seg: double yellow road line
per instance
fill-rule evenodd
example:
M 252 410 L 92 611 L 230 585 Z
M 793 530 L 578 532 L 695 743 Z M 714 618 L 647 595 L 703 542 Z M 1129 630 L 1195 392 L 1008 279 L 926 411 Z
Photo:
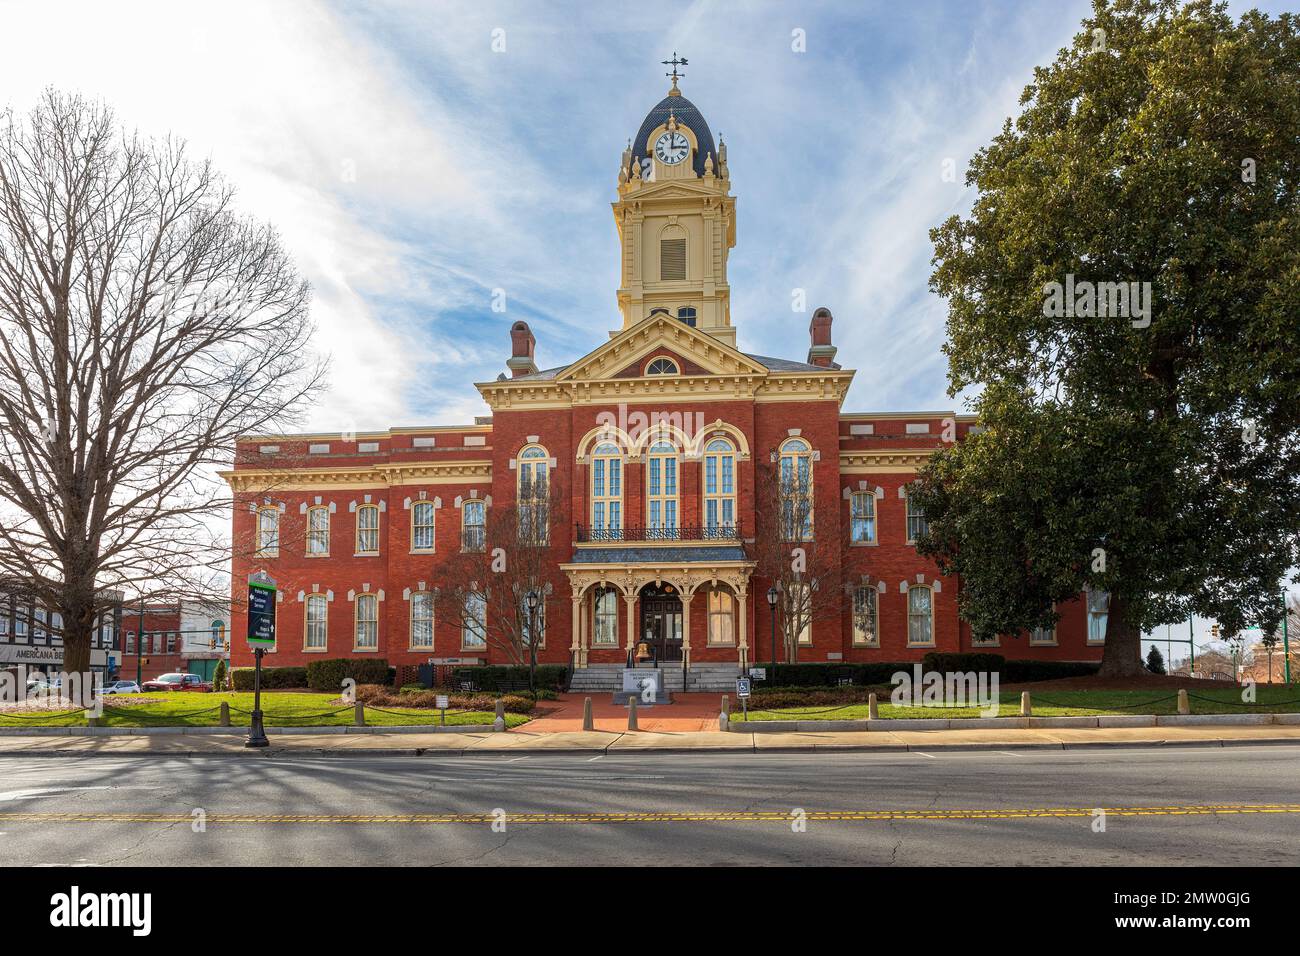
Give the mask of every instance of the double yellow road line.
M 1096 816 L 1102 810 L 1107 816 L 1130 817 L 1157 816 L 1202 816 L 1300 813 L 1300 804 L 1209 804 L 1203 805 L 1052 808 L 1002 808 L 935 810 L 737 810 L 586 812 L 415 813 L 407 814 L 281 814 L 205 812 L 201 817 L 206 824 L 484 824 L 505 822 L 509 825 L 673 823 L 765 823 L 788 824 L 797 819 L 809 822 L 860 822 L 961 821 L 1076 818 Z M 0 824 L 41 823 L 191 823 L 200 817 L 196 813 L 86 812 L 0 812 Z

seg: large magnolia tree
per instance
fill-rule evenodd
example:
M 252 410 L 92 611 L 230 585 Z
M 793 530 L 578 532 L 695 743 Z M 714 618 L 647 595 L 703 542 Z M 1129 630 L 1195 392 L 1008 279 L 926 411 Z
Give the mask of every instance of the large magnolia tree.
M 921 549 L 963 579 L 961 607 L 976 633 L 1013 635 L 1054 621 L 1053 606 L 1088 588 L 1109 607 L 1103 674 L 1140 674 L 1140 634 L 1145 629 L 1198 615 L 1219 620 L 1230 634 L 1255 623 L 1271 630 L 1280 615 L 1279 582 L 1296 563 L 1300 521 L 1300 42 L 1297 18 L 1249 12 L 1236 21 L 1210 0 L 1098 0 L 1078 35 L 1024 90 L 1021 114 L 972 159 L 967 180 L 979 193 L 969 216 L 954 216 L 935 230 L 934 289 L 949 300 L 950 391 L 979 390 L 973 405 L 985 430 L 937 455 L 922 473 L 918 494 L 931 530 Z M 1100 283 L 1151 283 L 1125 288 Z
M 178 141 L 151 141 L 119 129 L 107 108 L 48 90 L 29 116 L 0 115 L 0 590 L 17 593 L 61 618 L 65 671 L 87 671 L 91 636 L 109 587 L 139 597 L 209 592 L 230 559 L 221 531 L 230 502 L 213 469 L 229 464 L 236 435 L 285 425 L 321 373 L 308 355 L 308 292 L 272 229 L 237 215 L 230 191 L 206 162 L 192 161 Z

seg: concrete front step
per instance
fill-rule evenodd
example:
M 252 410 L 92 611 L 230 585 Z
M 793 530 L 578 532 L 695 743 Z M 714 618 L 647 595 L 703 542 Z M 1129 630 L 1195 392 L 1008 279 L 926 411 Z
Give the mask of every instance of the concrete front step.
M 665 690 L 671 692 L 720 692 L 734 690 L 736 678 L 741 674 L 737 665 L 696 664 L 687 672 L 684 686 L 681 666 L 669 664 L 662 667 Z M 581 693 L 612 692 L 621 690 L 623 666 L 619 665 L 595 665 L 575 670 L 569 688 L 570 693 Z

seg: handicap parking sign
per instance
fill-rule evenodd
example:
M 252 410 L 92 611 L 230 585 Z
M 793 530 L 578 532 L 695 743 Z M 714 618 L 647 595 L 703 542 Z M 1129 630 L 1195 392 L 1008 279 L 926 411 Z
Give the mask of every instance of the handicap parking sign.
M 748 698 L 750 695 L 751 683 L 748 678 L 738 678 L 736 684 L 736 693 L 739 698 Z

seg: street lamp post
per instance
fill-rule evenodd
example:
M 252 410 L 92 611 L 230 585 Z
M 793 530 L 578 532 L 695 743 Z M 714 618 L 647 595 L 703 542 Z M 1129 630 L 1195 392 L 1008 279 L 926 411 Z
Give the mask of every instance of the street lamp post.
M 530 691 L 535 693 L 534 678 L 536 663 L 536 629 L 535 616 L 539 601 L 539 595 L 535 589 L 530 589 L 526 594 L 525 598 L 528 615 L 528 638 L 530 667 L 529 672 L 529 681 Z
M 779 593 L 775 585 L 768 588 L 766 595 L 769 607 L 771 627 L 771 645 L 772 675 L 771 680 L 775 681 L 776 677 L 775 673 L 776 657 L 776 607 L 779 597 Z

